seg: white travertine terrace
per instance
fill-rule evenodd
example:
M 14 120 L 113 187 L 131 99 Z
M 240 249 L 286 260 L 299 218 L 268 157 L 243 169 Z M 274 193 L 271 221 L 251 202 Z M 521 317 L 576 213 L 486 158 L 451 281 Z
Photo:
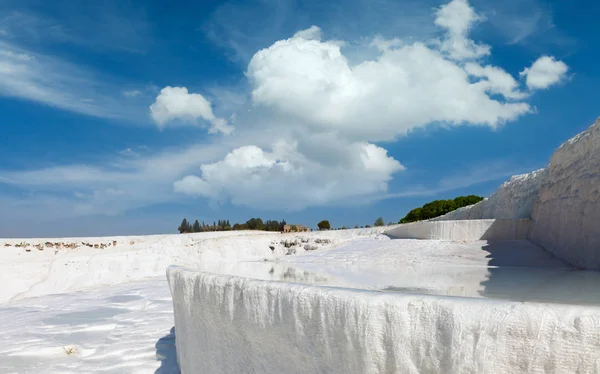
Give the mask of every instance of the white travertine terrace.
M 256 280 L 241 277 L 209 274 L 175 267 L 168 269 L 168 277 L 173 296 L 178 360 L 182 373 L 239 373 L 244 372 L 277 373 L 499 373 L 522 372 L 593 373 L 600 371 L 600 333 L 600 308 L 592 307 L 422 295 L 399 293 L 394 294 Z

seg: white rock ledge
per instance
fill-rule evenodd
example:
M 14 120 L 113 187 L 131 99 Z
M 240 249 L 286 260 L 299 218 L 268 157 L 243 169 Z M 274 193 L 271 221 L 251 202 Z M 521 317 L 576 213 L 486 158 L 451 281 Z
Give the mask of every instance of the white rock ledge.
M 182 373 L 429 373 L 499 373 L 522 372 L 592 373 L 600 371 L 600 307 L 589 306 L 513 302 L 509 301 L 377 292 L 256 280 L 241 277 L 209 274 L 178 267 L 168 267 L 167 274 L 174 305 L 177 355 Z

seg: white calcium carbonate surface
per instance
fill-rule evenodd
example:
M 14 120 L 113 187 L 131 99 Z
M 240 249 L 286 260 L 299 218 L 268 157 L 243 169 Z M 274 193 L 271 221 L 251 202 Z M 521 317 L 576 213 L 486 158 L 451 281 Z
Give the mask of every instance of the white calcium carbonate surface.
M 590 269 L 600 269 L 600 119 L 587 130 L 563 144 L 554 154 L 548 168 L 548 181 L 542 187 L 532 215 L 532 229 L 530 235 L 531 240 L 541 245 L 558 256 L 577 266 Z
M 600 371 L 600 333 L 600 308 L 563 305 L 484 300 L 403 294 L 394 294 L 263 281 L 233 276 L 215 275 L 178 268 L 169 268 L 168 277 L 174 300 L 178 360 L 183 373 L 394 373 L 511 373 L 521 372 L 594 373 Z

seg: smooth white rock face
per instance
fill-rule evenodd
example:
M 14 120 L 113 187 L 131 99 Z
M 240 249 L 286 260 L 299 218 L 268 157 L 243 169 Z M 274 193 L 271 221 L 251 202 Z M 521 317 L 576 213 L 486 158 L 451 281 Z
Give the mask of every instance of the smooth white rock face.
M 478 220 L 465 220 L 423 221 L 405 224 L 397 226 L 385 232 L 385 234 L 395 238 L 459 241 L 469 241 L 488 240 L 492 241 L 505 240 L 523 240 L 527 238 L 530 223 L 530 219 L 480 219 Z
M 531 240 L 539 244 L 559 257 L 579 267 L 590 269 L 600 269 L 600 119 L 587 130 L 564 143 L 553 155 L 548 170 L 548 181 L 543 184 L 533 210 L 532 219 Z
M 171 267 L 168 276 L 174 302 L 178 360 L 183 373 L 237 373 L 246 372 L 269 373 L 508 373 L 524 372 L 593 373 L 600 371 L 600 333 L 600 308 L 563 305 L 469 299 L 341 289 L 256 280 L 233 276 L 215 275 Z
M 513 176 L 510 180 L 501 185 L 490 197 L 476 204 L 458 209 L 443 216 L 432 219 L 433 221 L 456 220 L 495 219 L 530 218 L 532 211 L 534 202 L 537 198 L 541 187 L 547 180 L 547 169 L 540 169 L 527 174 Z

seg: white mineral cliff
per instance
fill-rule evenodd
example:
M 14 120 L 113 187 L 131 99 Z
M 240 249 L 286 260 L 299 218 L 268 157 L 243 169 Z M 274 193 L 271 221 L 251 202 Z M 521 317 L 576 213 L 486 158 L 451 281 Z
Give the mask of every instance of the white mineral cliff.
M 526 174 L 513 177 L 487 199 L 471 206 L 459 209 L 433 221 L 455 220 L 532 218 L 528 238 L 565 261 L 582 268 L 591 269 L 600 269 L 600 118 L 591 127 L 561 145 L 554 153 L 548 167 Z
M 530 239 L 561 258 L 577 266 L 589 269 L 600 269 L 600 118 L 589 129 L 566 142 L 555 152 L 548 167 L 548 179 L 542 185 L 533 209 Z

